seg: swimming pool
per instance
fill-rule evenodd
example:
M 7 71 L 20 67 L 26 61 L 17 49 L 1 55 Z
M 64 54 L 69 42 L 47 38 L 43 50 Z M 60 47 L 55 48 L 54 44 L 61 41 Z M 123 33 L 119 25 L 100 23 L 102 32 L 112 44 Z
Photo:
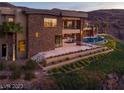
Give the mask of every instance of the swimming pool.
M 88 43 L 102 43 L 106 42 L 106 39 L 105 38 L 100 36 L 95 36 L 97 37 L 86 37 L 82 39 L 83 42 Z

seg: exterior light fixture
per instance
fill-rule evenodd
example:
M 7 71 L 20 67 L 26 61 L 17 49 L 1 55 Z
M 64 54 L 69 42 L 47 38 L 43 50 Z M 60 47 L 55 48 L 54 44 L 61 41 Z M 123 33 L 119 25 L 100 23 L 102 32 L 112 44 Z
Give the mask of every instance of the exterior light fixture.
M 39 32 L 36 32 L 35 35 L 36 38 L 40 37 L 39 36 Z

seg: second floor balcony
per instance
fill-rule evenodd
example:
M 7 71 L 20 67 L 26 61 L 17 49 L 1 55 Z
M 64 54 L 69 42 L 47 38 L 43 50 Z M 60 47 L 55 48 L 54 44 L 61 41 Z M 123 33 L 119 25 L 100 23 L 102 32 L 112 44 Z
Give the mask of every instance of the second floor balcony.
M 63 20 L 63 29 L 80 29 L 81 28 L 81 24 L 80 20 Z

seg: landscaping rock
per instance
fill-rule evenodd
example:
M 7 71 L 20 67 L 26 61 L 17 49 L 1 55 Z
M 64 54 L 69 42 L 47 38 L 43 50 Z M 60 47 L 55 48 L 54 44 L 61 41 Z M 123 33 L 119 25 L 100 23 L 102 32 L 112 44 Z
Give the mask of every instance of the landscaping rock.
M 103 85 L 103 89 L 109 89 L 110 90 L 119 88 L 118 87 L 118 82 L 119 78 L 118 77 L 115 73 L 110 73 L 112 74 L 108 74 L 105 80 Z

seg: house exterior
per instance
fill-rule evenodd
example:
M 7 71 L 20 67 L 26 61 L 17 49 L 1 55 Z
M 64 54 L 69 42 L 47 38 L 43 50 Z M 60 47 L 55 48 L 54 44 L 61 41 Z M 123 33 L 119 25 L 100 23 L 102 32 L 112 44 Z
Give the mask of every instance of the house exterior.
M 2 24 L 4 22 L 11 22 L 20 23 L 23 28 L 23 32 L 21 33 L 17 33 L 16 37 L 16 41 L 15 48 L 13 48 L 13 33 L 7 33 L 7 35 L 5 36 L 0 37 L 0 59 L 5 59 L 9 60 L 18 59 L 22 59 L 29 58 L 39 52 L 52 50 L 58 47 L 62 47 L 63 46 L 65 42 L 63 41 L 67 39 L 67 38 L 71 38 L 72 40 L 78 44 L 81 40 L 82 36 L 83 37 L 83 31 L 90 31 L 90 33 L 88 33 L 89 36 L 94 36 L 93 29 L 89 28 L 91 29 L 88 30 L 87 27 L 84 27 L 86 23 L 88 16 L 87 12 L 77 11 L 66 10 L 54 9 L 49 10 L 45 9 L 33 9 L 24 7 L 20 7 L 12 5 L 8 3 L 0 3 L 0 24 Z M 87 34 L 84 35 L 85 36 L 87 36 Z M 1 33 L 2 31 L 2 30 L 0 31 Z

